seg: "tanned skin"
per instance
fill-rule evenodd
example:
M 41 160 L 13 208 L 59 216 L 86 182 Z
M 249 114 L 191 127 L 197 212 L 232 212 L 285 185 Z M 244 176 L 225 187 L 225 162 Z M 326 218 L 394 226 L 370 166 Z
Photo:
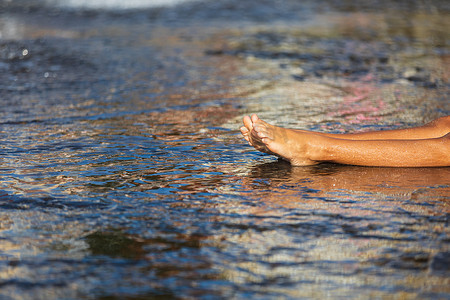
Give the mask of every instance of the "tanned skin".
M 244 125 L 240 129 L 244 138 L 252 146 L 260 151 L 277 156 L 288 161 L 295 166 L 304 166 L 317 164 L 323 162 L 330 162 L 342 164 L 366 166 L 401 167 L 435 167 L 450 166 L 450 116 L 442 117 L 422 126 L 412 128 L 348 134 L 331 134 L 308 131 L 304 130 L 288 129 L 272 125 L 260 119 L 254 113 L 251 117 L 245 116 L 243 120 Z

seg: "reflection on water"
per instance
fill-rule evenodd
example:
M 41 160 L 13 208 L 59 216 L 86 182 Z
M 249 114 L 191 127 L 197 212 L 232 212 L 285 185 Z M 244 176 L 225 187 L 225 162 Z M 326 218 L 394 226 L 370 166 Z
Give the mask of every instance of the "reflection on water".
M 149 298 L 381 298 L 430 299 L 449 298 L 449 168 L 370 168 L 325 164 L 309 167 L 294 167 L 257 152 L 244 143 L 237 132 L 243 115 L 253 111 L 281 125 L 339 132 L 403 127 L 420 124 L 448 112 L 448 10 L 443 2 L 433 0 L 432 5 L 387 3 L 391 10 L 380 12 L 377 5 L 350 1 L 331 2 L 265 1 L 227 1 L 186 2 L 177 6 L 135 11 L 69 10 L 36 4 L 32 1 L 1 2 L 0 25 L 0 142 L 0 296 L 8 299 Z
M 115 0 L 54 0 L 45 0 L 50 5 L 55 5 L 63 7 L 77 8 L 112 9 L 143 9 L 153 7 L 169 6 L 174 5 L 185 2 L 191 1 L 193 0 L 129 0 L 127 1 Z

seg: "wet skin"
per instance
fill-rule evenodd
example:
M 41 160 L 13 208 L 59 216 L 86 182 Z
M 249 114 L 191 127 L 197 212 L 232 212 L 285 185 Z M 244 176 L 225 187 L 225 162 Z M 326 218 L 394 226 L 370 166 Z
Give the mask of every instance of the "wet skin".
M 278 156 L 288 161 L 295 166 L 303 166 L 312 165 L 322 162 L 331 162 L 343 164 L 367 166 L 402 167 L 427 167 L 450 166 L 450 116 L 442 117 L 423 126 L 407 129 L 380 131 L 352 134 L 330 134 L 283 128 L 269 124 L 253 114 L 251 117 L 245 116 L 243 120 L 244 124 L 241 128 L 241 132 L 250 145 L 262 152 Z

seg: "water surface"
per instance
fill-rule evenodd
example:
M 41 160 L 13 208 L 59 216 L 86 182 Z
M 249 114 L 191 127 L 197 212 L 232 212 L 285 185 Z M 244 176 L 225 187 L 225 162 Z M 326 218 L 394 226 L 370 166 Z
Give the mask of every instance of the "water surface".
M 390 1 L 356 4 L 351 1 L 190 1 L 169 6 L 137 9 L 117 7 L 74 8 L 45 1 L 0 1 L 0 277 L 0 295 L 7 299 L 50 299 L 247 298 L 317 299 L 358 298 L 440 299 L 449 297 L 449 168 L 369 168 L 326 164 L 310 167 L 293 167 L 256 151 L 243 142 L 238 131 L 243 115 L 255 112 L 278 125 L 330 132 L 351 132 L 414 126 L 449 113 L 449 81 L 449 10 L 447 1 L 395 3 Z

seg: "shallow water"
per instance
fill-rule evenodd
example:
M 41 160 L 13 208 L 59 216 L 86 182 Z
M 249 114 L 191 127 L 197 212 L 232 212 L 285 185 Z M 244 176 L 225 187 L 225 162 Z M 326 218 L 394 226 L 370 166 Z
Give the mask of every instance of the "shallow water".
M 253 150 L 243 142 L 238 131 L 243 115 L 256 112 L 269 121 L 285 126 L 335 132 L 408 127 L 450 113 L 448 97 L 449 87 L 449 9 L 446 1 L 392 3 L 373 3 L 355 4 L 351 1 L 226 1 L 186 2 L 175 6 L 135 9 L 84 9 L 26 1 L 0 2 L 0 150 L 0 296 L 9 299 L 142 299 L 162 297 L 181 298 L 303 298 L 307 299 L 368 298 L 433 299 L 449 298 L 449 234 L 450 168 L 369 168 L 326 164 L 310 167 L 294 167 Z

